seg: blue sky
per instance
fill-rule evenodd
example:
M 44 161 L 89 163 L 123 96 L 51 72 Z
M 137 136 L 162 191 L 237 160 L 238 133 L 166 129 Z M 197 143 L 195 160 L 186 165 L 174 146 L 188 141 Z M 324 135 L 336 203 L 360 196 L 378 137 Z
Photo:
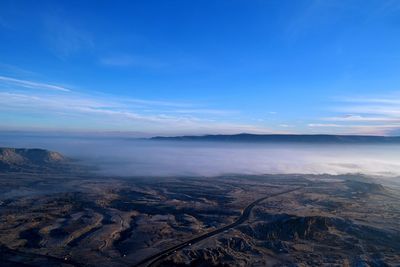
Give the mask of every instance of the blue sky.
M 151 1 L 14 1 L 1 0 L 0 5 L 0 130 L 103 132 L 124 132 L 139 135 L 162 135 L 249 132 L 254 133 L 319 133 L 400 135 L 400 1 L 221 1 Z

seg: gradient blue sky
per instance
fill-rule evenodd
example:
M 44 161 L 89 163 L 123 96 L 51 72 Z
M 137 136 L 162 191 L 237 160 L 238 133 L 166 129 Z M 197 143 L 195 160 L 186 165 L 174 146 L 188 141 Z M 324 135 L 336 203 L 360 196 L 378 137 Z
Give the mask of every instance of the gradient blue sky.
M 251 132 L 256 133 L 322 133 L 395 135 L 400 133 L 400 1 L 237 1 L 233 0 L 169 1 L 13 1 L 1 0 L 0 5 L 0 130 L 124 132 L 147 135 L 160 135 Z

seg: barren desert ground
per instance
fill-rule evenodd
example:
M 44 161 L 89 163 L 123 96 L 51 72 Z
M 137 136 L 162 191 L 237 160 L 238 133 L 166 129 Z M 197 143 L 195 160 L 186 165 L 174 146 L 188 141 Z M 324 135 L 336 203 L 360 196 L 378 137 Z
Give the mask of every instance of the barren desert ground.
M 37 162 L 20 169 L 3 169 L 0 176 L 0 236 L 2 266 L 220 266 L 397 266 L 400 262 L 400 191 L 396 186 L 382 185 L 367 177 L 359 175 L 233 175 L 210 177 L 128 177 L 100 176 L 71 164 L 59 163 L 56 157 L 55 162 L 40 164 L 38 168 L 33 168 Z

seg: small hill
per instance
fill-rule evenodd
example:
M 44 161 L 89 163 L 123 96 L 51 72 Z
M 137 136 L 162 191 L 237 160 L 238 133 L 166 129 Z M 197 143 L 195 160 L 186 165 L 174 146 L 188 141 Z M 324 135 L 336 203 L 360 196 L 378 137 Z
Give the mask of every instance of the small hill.
M 30 149 L 4 148 L 0 148 L 0 171 L 19 171 L 29 169 L 37 169 L 44 168 L 57 165 L 61 163 L 65 163 L 69 160 L 59 153 L 42 149 Z

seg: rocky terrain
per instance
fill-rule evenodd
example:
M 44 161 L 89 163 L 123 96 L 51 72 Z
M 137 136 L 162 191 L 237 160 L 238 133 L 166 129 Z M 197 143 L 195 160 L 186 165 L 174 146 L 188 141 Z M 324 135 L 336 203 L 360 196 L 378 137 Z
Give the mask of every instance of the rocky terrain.
M 201 266 L 205 262 L 211 266 L 328 266 L 398 266 L 400 262 L 399 254 L 400 248 L 400 237 L 399 226 L 400 216 L 398 202 L 400 200 L 398 192 L 391 191 L 379 185 L 345 180 L 335 182 L 331 181 L 310 183 L 301 190 L 292 193 L 291 196 L 283 195 L 265 201 L 261 204 L 254 208 L 251 218 L 248 223 L 243 224 L 217 237 L 184 249 L 160 264 L 166 266 Z
M 0 171 L 26 171 L 30 172 L 40 170 L 49 169 L 47 170 L 56 169 L 64 163 L 68 163 L 68 159 L 59 153 L 42 149 L 26 149 L 8 148 L 0 147 Z
M 84 172 L 70 164 L 68 159 L 57 153 L 41 150 L 1 149 L 0 196 L 0 253 L 3 266 L 400 266 L 400 191 L 398 187 L 379 184 L 375 180 L 359 175 L 271 175 L 249 176 L 234 175 L 214 177 L 120 177 L 100 176 L 90 172 Z

